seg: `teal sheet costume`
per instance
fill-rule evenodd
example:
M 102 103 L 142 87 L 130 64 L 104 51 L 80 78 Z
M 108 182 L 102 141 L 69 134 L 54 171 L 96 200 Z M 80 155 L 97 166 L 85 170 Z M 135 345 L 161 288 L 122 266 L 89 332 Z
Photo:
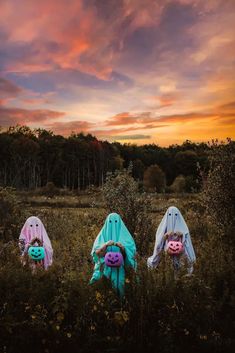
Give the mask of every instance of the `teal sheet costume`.
M 125 268 L 129 266 L 136 270 L 136 261 L 135 257 L 136 253 L 136 247 L 135 242 L 133 238 L 126 227 L 121 218 L 117 213 L 111 213 L 106 219 L 105 223 L 103 227 L 97 237 L 94 243 L 92 248 L 91 255 L 95 264 L 93 276 L 92 277 L 90 283 L 93 283 L 98 280 L 103 276 L 111 280 L 113 286 L 121 296 L 124 294 L 125 274 Z M 110 240 L 115 242 L 119 242 L 123 245 L 125 249 L 124 264 L 117 268 L 112 268 L 105 265 L 104 257 L 100 257 L 96 254 L 96 250 L 100 249 L 102 246 Z M 116 246 L 108 246 L 106 251 L 120 252 L 120 248 Z

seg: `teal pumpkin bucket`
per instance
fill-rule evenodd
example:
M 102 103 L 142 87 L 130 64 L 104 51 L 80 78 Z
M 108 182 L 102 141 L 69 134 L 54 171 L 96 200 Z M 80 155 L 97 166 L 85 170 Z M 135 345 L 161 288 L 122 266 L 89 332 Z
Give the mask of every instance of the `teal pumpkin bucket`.
M 39 261 L 43 260 L 45 256 L 45 252 L 44 247 L 36 246 L 31 246 L 30 248 L 29 246 L 28 254 L 31 259 L 35 261 Z

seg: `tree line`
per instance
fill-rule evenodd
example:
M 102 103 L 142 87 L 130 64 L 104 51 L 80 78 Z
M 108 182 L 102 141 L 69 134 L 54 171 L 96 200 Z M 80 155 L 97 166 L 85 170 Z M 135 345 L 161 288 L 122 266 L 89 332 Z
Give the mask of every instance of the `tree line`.
M 70 190 L 81 190 L 93 186 L 99 187 L 104 184 L 108 172 L 112 172 L 131 166 L 133 177 L 145 187 L 160 192 L 183 188 L 185 192 L 196 191 L 200 188 L 202 175 L 208 168 L 208 158 L 211 146 L 206 143 L 194 143 L 186 140 L 182 145 L 172 145 L 168 147 L 161 147 L 156 144 L 148 144 L 139 146 L 134 144 L 123 144 L 116 142 L 101 141 L 89 134 L 77 133 L 72 133 L 68 138 L 43 129 L 31 129 L 26 126 L 13 126 L 4 131 L 0 131 L 0 186 L 8 186 L 20 189 L 34 189 L 42 187 L 50 182 L 60 188 L 66 188 Z

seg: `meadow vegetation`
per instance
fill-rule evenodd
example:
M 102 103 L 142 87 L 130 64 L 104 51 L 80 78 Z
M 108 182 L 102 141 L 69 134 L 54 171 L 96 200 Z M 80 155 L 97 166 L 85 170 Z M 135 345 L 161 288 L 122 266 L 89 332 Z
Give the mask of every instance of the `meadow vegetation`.
M 223 150 L 215 144 L 212 148 L 210 171 L 207 177 L 204 190 L 197 194 L 161 194 L 140 192 L 138 185 L 127 170 L 109 176 L 103 189 L 79 194 L 55 195 L 49 196 L 25 193 L 3 188 L 0 193 L 0 352 L 12 353 L 45 352 L 85 352 L 159 352 L 176 353 L 185 351 L 196 352 L 232 352 L 235 344 L 235 281 L 234 216 L 234 146 L 229 143 Z M 93 270 L 90 252 L 94 240 L 102 226 L 106 216 L 111 210 L 120 213 L 136 240 L 139 252 L 137 274 L 128 273 L 126 279 L 126 292 L 124 300 L 120 301 L 110 286 L 110 282 L 104 280 L 92 286 L 88 284 Z M 146 266 L 146 258 L 152 254 L 155 238 L 155 231 L 166 209 L 171 205 L 179 207 L 188 224 L 196 252 L 197 260 L 194 274 L 190 277 L 185 276 L 186 272 L 183 268 L 178 280 L 174 280 L 173 271 L 169 258 L 164 256 L 158 270 L 148 270 Z M 54 248 L 54 264 L 47 272 L 39 271 L 34 275 L 29 269 L 21 267 L 17 243 L 19 233 L 25 219 L 33 214 L 41 218 L 46 227 Z

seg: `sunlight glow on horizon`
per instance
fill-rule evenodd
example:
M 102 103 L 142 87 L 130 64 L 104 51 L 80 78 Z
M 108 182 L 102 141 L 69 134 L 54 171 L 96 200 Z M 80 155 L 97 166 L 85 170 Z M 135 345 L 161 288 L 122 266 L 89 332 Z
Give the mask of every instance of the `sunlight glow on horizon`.
M 189 140 L 196 142 L 207 141 L 216 138 L 223 140 L 227 137 L 235 138 L 235 35 L 234 31 L 235 9 L 235 1 L 212 0 L 208 2 L 201 0 L 162 0 L 161 5 L 155 0 L 125 0 L 106 2 L 95 0 L 71 0 L 69 7 L 66 0 L 50 0 L 46 2 L 22 0 L 20 6 L 18 0 L 0 1 L 0 36 L 1 40 L 0 57 L 0 126 L 4 128 L 18 124 L 49 129 L 58 134 L 69 135 L 72 131 L 90 133 L 101 139 L 139 144 L 154 143 L 164 146 Z

